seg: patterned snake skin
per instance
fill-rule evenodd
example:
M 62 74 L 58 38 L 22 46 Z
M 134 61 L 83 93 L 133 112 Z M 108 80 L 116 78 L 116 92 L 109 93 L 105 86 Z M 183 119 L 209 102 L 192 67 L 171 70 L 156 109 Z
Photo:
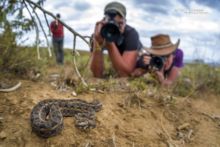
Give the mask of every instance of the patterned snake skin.
M 65 100 L 59 99 L 47 99 L 49 100 L 44 100 L 38 103 L 33 109 L 31 113 L 31 125 L 33 132 L 34 132 L 39 136 L 44 138 L 48 138 L 49 137 L 54 136 L 60 133 L 63 127 L 63 117 L 75 117 L 76 121 L 76 127 L 84 130 L 87 129 L 95 128 L 96 127 L 95 116 L 95 112 L 101 110 L 102 104 L 98 101 L 94 101 L 89 103 L 85 101 L 78 99 Z

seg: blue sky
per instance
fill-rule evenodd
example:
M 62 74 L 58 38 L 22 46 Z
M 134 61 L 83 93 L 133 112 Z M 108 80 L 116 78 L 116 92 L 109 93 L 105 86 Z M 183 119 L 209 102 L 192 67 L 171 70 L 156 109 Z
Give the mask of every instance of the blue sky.
M 127 23 L 135 28 L 138 32 L 143 45 L 149 47 L 150 45 L 150 37 L 159 33 L 165 33 L 170 35 L 173 43 L 175 43 L 179 37 L 181 42 L 179 47 L 185 52 L 185 60 L 198 58 L 203 59 L 208 62 L 220 62 L 220 40 L 220 0 L 117 0 L 126 6 L 127 10 Z M 95 22 L 103 18 L 103 10 L 105 6 L 110 0 L 101 1 L 101 0 L 54 0 L 46 0 L 44 7 L 47 10 L 55 14 L 60 12 L 62 21 L 64 21 L 75 30 L 83 35 L 89 35 L 93 33 Z M 71 33 L 65 30 L 65 47 L 71 48 L 73 38 Z M 88 50 L 88 46 L 79 39 L 77 42 L 77 48 Z M 29 37 L 29 43 L 34 41 L 35 37 Z M 41 31 L 41 38 L 42 42 L 46 42 Z M 28 36 L 33 36 L 35 32 L 31 32 Z M 53 18 L 48 17 L 50 22 Z M 39 11 L 39 16 L 44 16 L 40 13 Z

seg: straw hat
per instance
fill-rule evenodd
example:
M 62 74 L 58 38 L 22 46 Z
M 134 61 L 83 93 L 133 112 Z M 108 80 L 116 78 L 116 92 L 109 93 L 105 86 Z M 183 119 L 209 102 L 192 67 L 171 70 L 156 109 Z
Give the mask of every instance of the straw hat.
M 169 35 L 163 34 L 158 34 L 158 35 L 151 37 L 151 46 L 150 48 L 146 48 L 146 49 L 150 54 L 158 56 L 163 56 L 168 55 L 175 51 L 178 47 L 180 42 L 180 38 L 176 43 L 177 44 L 173 44 L 170 39 Z

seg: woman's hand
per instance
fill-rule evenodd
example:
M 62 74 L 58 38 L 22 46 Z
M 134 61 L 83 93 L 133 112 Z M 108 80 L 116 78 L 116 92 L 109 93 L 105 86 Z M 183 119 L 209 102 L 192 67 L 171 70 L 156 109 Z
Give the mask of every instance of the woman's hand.
M 134 71 L 134 72 L 131 73 L 132 78 L 133 77 L 137 77 L 141 76 L 147 72 L 147 70 L 145 69 L 140 68 L 136 68 Z
M 148 55 L 143 55 L 143 61 L 145 65 L 149 65 L 150 63 L 151 57 Z
M 157 76 L 157 79 L 161 82 L 162 84 L 165 79 L 164 74 L 162 71 L 161 71 L 157 71 L 155 72 Z

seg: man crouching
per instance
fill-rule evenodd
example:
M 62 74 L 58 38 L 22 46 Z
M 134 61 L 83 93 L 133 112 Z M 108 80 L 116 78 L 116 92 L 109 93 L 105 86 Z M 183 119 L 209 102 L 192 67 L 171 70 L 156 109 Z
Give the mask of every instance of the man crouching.
M 126 24 L 126 9 L 124 5 L 120 3 L 116 2 L 112 2 L 107 4 L 104 10 L 104 15 L 105 13 L 104 19 L 96 23 L 95 30 L 93 35 L 92 46 L 92 56 L 91 63 L 90 67 L 92 72 L 95 77 L 103 77 L 104 66 L 103 49 L 107 49 L 110 59 L 114 69 L 115 69 L 119 76 L 129 76 L 134 71 L 138 54 L 138 50 L 142 47 L 139 40 L 139 36 L 136 30 L 132 27 Z

